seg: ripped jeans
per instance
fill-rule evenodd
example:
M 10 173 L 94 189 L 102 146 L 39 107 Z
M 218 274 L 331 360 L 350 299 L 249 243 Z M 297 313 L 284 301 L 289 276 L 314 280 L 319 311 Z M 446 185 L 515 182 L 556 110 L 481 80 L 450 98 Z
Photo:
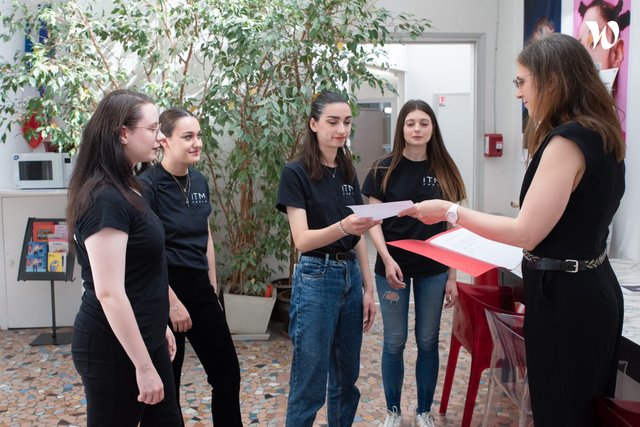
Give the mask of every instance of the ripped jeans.
M 395 408 L 400 413 L 401 394 L 404 374 L 404 365 L 403 354 L 408 334 L 408 313 L 411 288 L 413 287 L 415 311 L 415 334 L 418 350 L 415 370 L 417 387 L 417 413 L 430 412 L 437 381 L 439 362 L 438 346 L 440 322 L 443 304 L 445 284 L 448 276 L 447 271 L 434 275 L 410 278 L 405 277 L 406 288 L 402 289 L 395 289 L 389 286 L 385 277 L 377 274 L 375 276 L 384 329 L 384 340 L 382 356 L 382 375 L 387 409 L 391 411 Z

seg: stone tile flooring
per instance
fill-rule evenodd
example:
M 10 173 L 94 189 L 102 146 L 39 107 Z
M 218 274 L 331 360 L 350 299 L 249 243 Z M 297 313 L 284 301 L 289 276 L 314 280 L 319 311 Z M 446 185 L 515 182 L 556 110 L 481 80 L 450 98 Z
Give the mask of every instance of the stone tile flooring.
M 60 426 L 85 425 L 86 406 L 82 386 L 71 361 L 70 346 L 29 346 L 32 340 L 47 329 L 24 329 L 20 330 L 0 331 L 0 426 Z M 280 324 L 272 321 L 270 341 L 236 342 L 242 373 L 241 397 L 244 423 L 248 426 L 284 426 L 291 352 L 291 345 Z M 379 363 L 382 343 L 382 322 L 378 313 L 372 331 L 366 335 L 363 343 L 361 373 L 359 381 L 362 396 L 354 426 L 381 426 L 384 420 L 385 410 Z M 187 347 L 182 385 L 182 405 L 185 422 L 188 426 L 211 426 L 210 412 L 211 400 L 203 370 L 191 348 Z M 435 415 L 436 426 L 460 426 L 468 378 L 469 356 L 463 349 L 459 360 L 447 415 Z M 411 326 L 405 357 L 406 369 L 402 408 L 404 426 L 414 426 L 412 414 L 415 409 L 415 383 L 412 379 L 415 363 L 416 347 Z M 441 364 L 438 386 L 435 395 L 434 412 L 438 411 L 450 338 L 452 310 L 444 310 L 440 344 Z M 497 426 L 517 426 L 517 411 L 504 397 L 498 409 Z M 478 396 L 472 426 L 477 427 L 481 423 L 487 389 L 485 372 Z M 325 408 L 318 413 L 316 426 L 326 426 Z

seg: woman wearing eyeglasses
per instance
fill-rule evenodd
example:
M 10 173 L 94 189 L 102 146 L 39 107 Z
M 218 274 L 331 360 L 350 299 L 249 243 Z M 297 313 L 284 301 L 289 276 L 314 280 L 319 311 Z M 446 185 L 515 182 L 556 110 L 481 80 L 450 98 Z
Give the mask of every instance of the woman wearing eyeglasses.
M 535 426 L 598 426 L 593 399 L 598 396 L 614 396 L 618 349 L 621 333 L 623 308 L 620 287 L 607 258 L 606 241 L 610 224 L 624 192 L 624 142 L 613 102 L 601 80 L 589 54 L 577 40 L 564 34 L 552 34 L 525 47 L 517 59 L 518 74 L 515 81 L 518 96 L 531 116 L 524 135 L 530 157 L 520 196 L 521 209 L 516 218 L 501 217 L 471 210 L 443 200 L 425 201 L 402 213 L 432 224 L 445 218 L 487 238 L 524 248 L 522 267 L 526 298 L 525 335 L 529 385 Z
M 169 308 L 163 226 L 141 195 L 141 187 L 133 174 L 134 165 L 154 159 L 160 146 L 158 140 L 164 136 L 159 132 L 157 108 L 147 96 L 125 90 L 117 90 L 105 96 L 85 127 L 68 193 L 67 220 L 70 234 L 74 239 L 78 262 L 81 267 L 84 291 L 80 308 L 75 320 L 71 350 L 75 366 L 82 379 L 86 394 L 88 426 L 179 426 L 183 424 L 174 389 L 171 362 L 175 353 L 175 340 L 167 324 Z
M 177 351 L 173 366 L 176 393 L 179 402 L 179 389 L 185 349 L 185 338 L 188 338 L 207 375 L 207 380 L 212 389 L 212 419 L 215 426 L 231 427 L 242 426 L 239 395 L 240 387 L 240 373 L 237 355 L 225 317 L 216 295 L 216 285 L 215 254 L 208 219 L 212 210 L 207 182 L 204 176 L 193 166 L 200 160 L 202 145 L 200 124 L 197 119 L 187 110 L 172 108 L 162 112 L 159 119 L 165 137 L 160 142 L 163 148 L 161 162 L 151 167 L 140 176 L 144 186 L 144 196 L 164 226 L 169 278 L 170 324 L 176 336 Z

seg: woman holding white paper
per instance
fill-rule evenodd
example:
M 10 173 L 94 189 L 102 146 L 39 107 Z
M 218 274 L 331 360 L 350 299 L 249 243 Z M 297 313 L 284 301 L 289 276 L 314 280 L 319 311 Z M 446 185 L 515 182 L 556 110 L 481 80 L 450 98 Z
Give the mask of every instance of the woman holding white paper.
M 416 365 L 417 400 L 416 423 L 417 427 L 434 426 L 431 407 L 437 381 L 439 362 L 438 346 L 440 321 L 444 297 L 446 307 L 452 307 L 457 301 L 456 271 L 429 258 L 385 244 L 390 241 L 402 239 L 425 240 L 447 229 L 445 220 L 429 226 L 411 217 L 391 217 L 369 231 L 378 253 L 375 268 L 375 278 L 384 327 L 384 340 L 382 356 L 382 374 L 387 410 L 386 427 L 395 427 L 401 425 L 401 395 L 404 372 L 403 355 L 408 333 L 409 294 L 413 285 L 416 315 L 415 333 L 418 346 Z M 369 204 L 410 200 L 415 203 L 438 198 L 459 202 L 467 197 L 459 170 L 446 150 L 436 117 L 431 107 L 422 100 L 411 100 L 404 105 L 399 113 L 394 140 L 393 152 L 375 162 L 364 183 L 362 193 L 369 197 Z
M 311 427 L 318 411 L 327 399 L 327 417 L 329 426 L 349 426 L 353 423 L 360 397 L 356 382 L 359 375 L 362 335 L 372 327 L 376 309 L 373 294 L 373 283 L 368 262 L 366 243 L 362 235 L 373 226 L 381 222 L 368 217 L 360 217 L 350 213 L 349 205 L 363 204 L 350 152 L 346 144 L 351 129 L 352 113 L 347 101 L 340 93 L 324 92 L 314 96 L 307 124 L 307 137 L 296 160 L 288 163 L 282 171 L 276 207 L 287 215 L 293 240 L 301 255 L 293 273 L 289 333 L 293 345 L 286 427 Z
M 422 202 L 400 214 L 416 217 L 427 223 L 439 222 L 445 218 L 487 238 L 524 248 L 522 267 L 526 298 L 525 333 L 529 384 L 534 421 L 538 426 L 598 426 L 593 403 L 597 396 L 613 396 L 614 392 L 623 313 L 622 296 L 618 282 L 607 258 L 606 243 L 609 225 L 624 193 L 624 143 L 613 101 L 599 77 L 592 59 L 582 45 L 569 35 L 553 34 L 527 46 L 518 56 L 515 83 L 518 98 L 522 99 L 531 116 L 524 135 L 530 158 L 520 194 L 521 209 L 516 218 L 485 214 L 442 200 Z

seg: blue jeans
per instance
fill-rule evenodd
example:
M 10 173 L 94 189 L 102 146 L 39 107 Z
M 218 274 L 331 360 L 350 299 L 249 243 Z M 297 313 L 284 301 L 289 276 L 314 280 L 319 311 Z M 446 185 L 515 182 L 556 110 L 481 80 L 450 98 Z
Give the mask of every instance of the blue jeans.
M 286 423 L 287 427 L 311 427 L 318 411 L 327 399 L 328 425 L 346 427 L 352 425 L 361 394 L 355 384 L 359 375 L 360 354 L 363 330 L 363 292 L 361 271 L 356 261 L 334 261 L 302 255 L 293 273 L 289 332 L 293 345 L 293 353 Z
M 405 278 L 406 288 L 396 289 L 390 287 L 385 277 L 377 274 L 375 278 L 384 328 L 384 340 L 382 356 L 382 375 L 387 409 L 391 411 L 395 408 L 399 413 L 404 373 L 404 365 L 403 354 L 408 334 L 408 316 L 410 293 L 413 285 L 415 309 L 415 334 L 418 350 L 416 365 L 416 378 L 418 398 L 417 413 L 430 411 L 437 381 L 439 362 L 438 344 L 440 323 L 444 296 L 444 291 L 448 273 L 444 272 L 436 275 L 410 278 Z

